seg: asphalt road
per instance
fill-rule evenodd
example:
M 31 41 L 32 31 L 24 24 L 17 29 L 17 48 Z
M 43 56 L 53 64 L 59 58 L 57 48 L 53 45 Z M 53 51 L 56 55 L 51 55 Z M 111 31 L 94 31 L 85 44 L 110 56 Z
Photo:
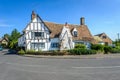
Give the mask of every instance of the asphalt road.
M 120 80 L 120 58 L 113 58 L 95 59 L 56 59 L 42 58 L 38 58 L 24 57 L 12 54 L 4 54 L 8 52 L 6 51 L 0 51 L 0 80 Z

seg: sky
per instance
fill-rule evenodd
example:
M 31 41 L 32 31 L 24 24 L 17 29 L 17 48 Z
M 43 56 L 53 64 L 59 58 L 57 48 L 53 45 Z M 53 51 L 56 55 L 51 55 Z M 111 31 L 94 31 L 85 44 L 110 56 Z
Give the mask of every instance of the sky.
M 105 32 L 109 37 L 113 40 L 117 39 L 117 34 L 120 33 L 120 0 L 0 0 L 0 37 L 1 37 L 6 33 L 10 34 L 12 30 L 16 28 L 18 31 L 22 33 L 22 31 L 30 21 L 31 19 L 31 15 L 32 11 L 34 11 L 45 21 L 53 22 L 58 23 L 64 24 L 66 22 L 69 24 L 80 24 L 80 19 L 81 17 L 85 17 L 85 23 L 88 27 L 92 35 L 94 35 Z

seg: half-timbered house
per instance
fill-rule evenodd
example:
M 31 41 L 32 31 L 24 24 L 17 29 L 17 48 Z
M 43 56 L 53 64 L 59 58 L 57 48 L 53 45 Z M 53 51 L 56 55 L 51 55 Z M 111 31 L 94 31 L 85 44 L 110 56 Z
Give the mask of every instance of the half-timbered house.
M 18 40 L 18 44 L 20 47 L 24 47 L 27 50 L 34 50 L 38 51 L 40 50 L 44 51 L 55 50 L 63 50 L 70 49 L 74 48 L 75 44 L 85 44 L 88 49 L 90 46 L 90 44 L 93 40 L 93 38 L 87 26 L 86 24 L 85 26 L 85 22 L 84 17 L 81 18 L 80 25 L 74 25 L 66 23 L 65 24 L 61 24 L 50 22 L 44 22 L 39 15 L 35 14 L 33 10 L 31 17 L 31 22 L 27 25 L 23 31 L 23 35 L 21 35 L 21 36 Z

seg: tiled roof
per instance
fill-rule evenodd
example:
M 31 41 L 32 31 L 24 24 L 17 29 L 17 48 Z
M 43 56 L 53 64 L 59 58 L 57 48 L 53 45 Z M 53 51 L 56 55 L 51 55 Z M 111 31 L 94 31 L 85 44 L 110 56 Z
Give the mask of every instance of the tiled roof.
M 76 28 L 78 32 L 78 36 L 76 37 L 73 36 L 73 40 L 78 40 L 91 41 L 93 40 L 93 37 L 90 32 L 87 26 L 85 25 L 74 25 L 70 24 L 68 25 L 71 32 L 72 32 L 73 29 Z M 59 37 L 60 34 L 64 25 L 65 24 L 60 24 L 49 22 L 44 22 L 46 25 L 51 31 L 50 37 L 52 38 Z
M 94 36 L 99 36 L 99 37 L 103 35 L 104 34 L 106 33 L 101 33 Z
M 108 42 L 106 43 L 112 44 L 112 40 L 104 33 L 99 34 L 96 35 L 94 35 L 100 37 L 101 38 L 103 42 Z M 103 36 L 106 36 L 106 38 L 103 38 Z

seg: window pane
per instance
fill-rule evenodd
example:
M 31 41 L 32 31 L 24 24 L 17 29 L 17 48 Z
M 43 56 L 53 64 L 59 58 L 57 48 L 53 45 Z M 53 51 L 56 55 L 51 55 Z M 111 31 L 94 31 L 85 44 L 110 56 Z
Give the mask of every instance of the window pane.
M 44 32 L 34 32 L 35 37 L 44 37 Z
M 74 36 L 77 37 L 77 31 L 74 31 Z
M 31 49 L 39 49 L 37 50 L 41 49 L 44 49 L 45 47 L 45 43 L 31 43 Z
M 58 48 L 59 47 L 59 43 L 51 43 L 51 47 L 54 48 Z

